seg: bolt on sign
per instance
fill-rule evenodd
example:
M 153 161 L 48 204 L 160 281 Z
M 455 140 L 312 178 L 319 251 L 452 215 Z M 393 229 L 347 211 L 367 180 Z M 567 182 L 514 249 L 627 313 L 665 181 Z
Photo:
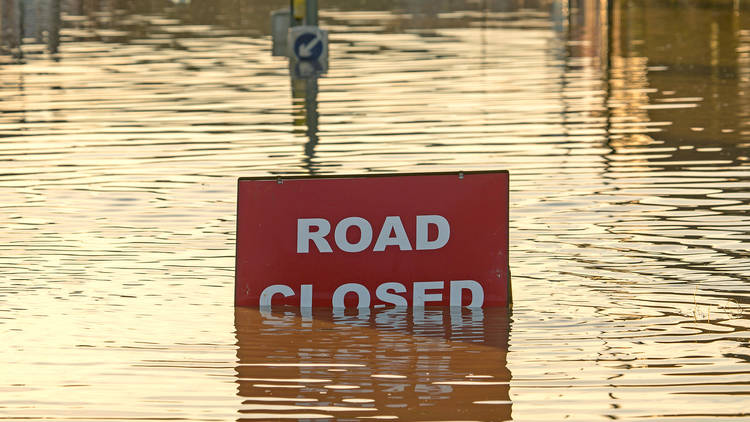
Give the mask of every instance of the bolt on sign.
M 239 178 L 238 195 L 235 289 L 235 306 L 256 306 L 285 305 L 304 307 L 463 306 L 474 307 L 507 306 L 511 303 L 509 267 L 509 175 L 507 171 L 434 173 L 420 174 L 274 178 Z

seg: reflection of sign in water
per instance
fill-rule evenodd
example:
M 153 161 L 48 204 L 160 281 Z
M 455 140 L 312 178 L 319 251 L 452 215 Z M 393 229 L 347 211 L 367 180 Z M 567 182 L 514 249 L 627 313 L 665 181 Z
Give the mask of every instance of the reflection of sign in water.
M 289 44 L 292 48 L 292 54 L 297 60 L 306 61 L 316 61 L 324 58 L 327 47 L 327 33 L 317 27 L 309 26 L 297 26 L 290 29 L 289 35 L 290 37 Z
M 272 420 L 280 418 L 308 419 L 333 418 L 337 420 L 378 419 L 421 420 L 510 420 L 512 409 L 509 384 L 511 373 L 507 365 L 507 355 L 511 316 L 506 308 L 480 309 L 369 309 L 341 311 L 317 309 L 297 310 L 282 307 L 268 310 L 236 307 L 235 313 L 237 394 L 249 405 L 241 410 L 241 418 Z
M 293 66 L 291 70 L 291 75 L 293 79 L 309 79 L 314 78 L 323 73 L 325 73 L 325 68 L 321 62 L 316 60 L 312 61 L 308 60 L 301 60 L 299 61 L 293 61 Z
M 239 306 L 289 305 L 303 307 L 351 307 L 364 308 L 384 306 L 507 306 L 510 301 L 508 263 L 508 172 L 448 173 L 367 177 L 321 177 L 284 179 L 240 179 L 238 186 L 238 211 L 235 303 Z

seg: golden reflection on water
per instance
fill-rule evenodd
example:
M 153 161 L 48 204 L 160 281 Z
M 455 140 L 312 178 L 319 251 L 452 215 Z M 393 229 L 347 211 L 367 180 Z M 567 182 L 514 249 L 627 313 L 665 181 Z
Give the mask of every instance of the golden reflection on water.
M 274 417 L 315 418 L 429 420 L 508 420 L 512 414 L 509 392 L 511 375 L 506 363 L 510 318 L 508 309 L 466 310 L 446 308 L 408 310 L 404 309 L 353 310 L 349 311 L 276 309 L 236 308 L 235 313 L 238 363 L 236 369 L 239 396 L 244 399 L 239 419 L 260 419 Z
M 288 2 L 222 0 L 160 3 L 143 0 L 95 2 L 61 1 L 59 48 L 54 50 L 43 32 L 8 45 L 0 60 L 0 404 L 0 419 L 223 420 L 327 415 L 342 419 L 396 416 L 409 421 L 421 411 L 429 419 L 595 420 L 622 419 L 720 420 L 747 416 L 750 246 L 750 119 L 750 15 L 745 2 L 615 0 L 609 16 L 598 0 L 450 2 L 326 0 L 320 22 L 332 31 L 329 73 L 316 81 L 291 81 L 287 61 L 272 57 L 268 15 Z M 511 175 L 511 253 L 515 306 L 512 316 L 495 321 L 488 310 L 465 339 L 454 331 L 453 314 L 372 312 L 369 316 L 232 310 L 236 180 L 237 176 L 434 171 L 508 168 Z

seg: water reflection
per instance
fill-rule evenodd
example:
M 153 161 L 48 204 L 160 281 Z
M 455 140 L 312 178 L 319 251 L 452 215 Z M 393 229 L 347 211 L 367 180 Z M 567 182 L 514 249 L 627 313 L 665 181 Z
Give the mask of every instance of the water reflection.
M 287 60 L 271 57 L 269 14 L 289 1 L 234 0 L 175 2 L 144 0 L 61 1 L 60 49 L 54 56 L 32 37 L 23 46 L 23 60 L 0 56 L 0 278 L 0 363 L 0 416 L 12 419 L 233 419 L 247 398 L 286 397 L 305 403 L 362 407 L 375 398 L 355 393 L 399 378 L 371 378 L 394 364 L 413 369 L 478 348 L 512 370 L 513 418 L 534 420 L 657 419 L 722 419 L 747 416 L 750 246 L 750 16 L 747 2 L 691 0 L 614 0 L 606 18 L 600 1 L 380 1 L 321 0 L 321 25 L 331 30 L 331 70 L 315 84 L 292 86 Z M 511 266 L 514 276 L 513 333 L 510 350 L 447 338 L 446 322 L 434 332 L 401 322 L 388 354 L 363 353 L 348 334 L 364 336 L 365 351 L 378 350 L 367 338 L 388 339 L 388 327 L 357 318 L 255 315 L 255 334 L 268 333 L 274 317 L 298 329 L 307 345 L 298 349 L 292 329 L 283 344 L 262 334 L 279 352 L 270 354 L 246 335 L 239 342 L 252 363 L 313 361 L 316 347 L 360 367 L 303 377 L 299 368 L 260 368 L 243 376 L 267 381 L 240 381 L 243 397 L 236 397 L 234 314 L 231 306 L 237 175 L 449 171 L 506 168 L 511 173 Z M 254 386 L 290 377 L 332 380 L 310 395 Z M 443 393 L 422 374 L 398 400 L 389 404 L 414 403 L 416 383 L 440 398 L 462 392 Z M 454 365 L 459 380 L 484 363 L 477 359 Z M 393 408 L 370 403 L 378 411 L 350 412 L 351 417 L 388 416 Z M 343 393 L 325 385 L 360 386 Z M 421 348 L 442 351 L 419 360 Z M 305 324 L 323 329 L 311 335 Z
M 746 112 L 742 74 L 746 69 L 744 42 L 742 27 L 747 26 L 747 12 L 739 9 L 739 2 L 726 6 L 713 5 L 709 2 L 693 2 L 693 7 L 676 8 L 664 2 L 631 2 L 617 1 L 613 10 L 612 52 L 613 72 L 611 79 L 621 80 L 631 92 L 640 85 L 646 89 L 640 91 L 641 101 L 632 105 L 636 112 L 647 113 L 652 122 L 663 122 L 658 139 L 668 146 L 691 147 L 698 145 L 728 145 L 744 138 L 744 134 L 735 132 L 743 123 Z M 686 38 L 672 26 L 663 24 L 671 19 L 687 27 L 704 29 Z M 680 150 L 680 156 L 698 158 L 694 148 Z
M 345 419 L 458 420 L 510 420 L 512 405 L 509 394 L 510 373 L 507 363 L 510 316 L 506 309 L 474 310 L 455 308 L 348 310 L 301 310 L 290 308 L 236 308 L 235 313 L 238 364 L 237 368 L 238 395 L 244 399 L 239 419 L 299 418 L 304 419 L 333 417 Z
M 315 158 L 315 149 L 319 141 L 318 132 L 318 122 L 319 118 L 318 107 L 318 81 L 317 77 L 300 78 L 292 76 L 292 97 L 294 101 L 295 108 L 294 119 L 294 125 L 306 135 L 307 141 L 304 146 L 305 163 L 303 166 L 312 175 L 316 173 Z M 291 69 L 292 75 L 299 70 Z
M 23 55 L 22 44 L 39 45 L 46 45 L 48 53 L 57 53 L 60 41 L 60 33 L 61 15 L 60 0 L 1 0 L 0 5 L 0 27 L 2 32 L 0 36 L 3 49 L 18 57 Z

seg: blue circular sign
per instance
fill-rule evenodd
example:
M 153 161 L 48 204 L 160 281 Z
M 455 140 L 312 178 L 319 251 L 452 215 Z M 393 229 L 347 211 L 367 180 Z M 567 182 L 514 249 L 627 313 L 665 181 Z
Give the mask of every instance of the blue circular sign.
M 316 32 L 307 32 L 298 36 L 295 40 L 293 50 L 296 57 L 300 60 L 309 60 L 313 61 L 319 59 L 323 52 L 324 44 L 323 46 L 324 40 L 320 33 Z

